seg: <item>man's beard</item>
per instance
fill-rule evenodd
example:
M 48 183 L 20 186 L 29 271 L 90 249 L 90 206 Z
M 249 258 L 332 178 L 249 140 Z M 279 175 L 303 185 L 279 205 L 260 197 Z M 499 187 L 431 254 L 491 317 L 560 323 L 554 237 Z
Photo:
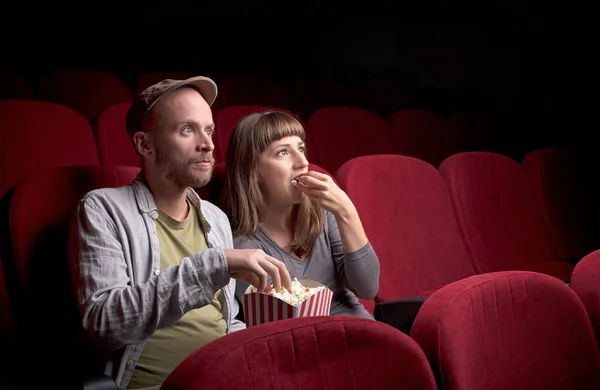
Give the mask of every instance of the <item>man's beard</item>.
M 195 188 L 199 188 L 204 186 L 210 182 L 212 176 L 214 164 L 214 157 L 210 154 L 203 154 L 195 157 L 185 162 L 180 161 L 177 159 L 166 155 L 157 149 L 156 152 L 156 165 L 167 172 L 167 179 L 180 188 L 185 188 L 190 187 Z M 209 160 L 211 164 L 210 167 L 204 167 L 198 166 L 194 163 L 200 160 Z

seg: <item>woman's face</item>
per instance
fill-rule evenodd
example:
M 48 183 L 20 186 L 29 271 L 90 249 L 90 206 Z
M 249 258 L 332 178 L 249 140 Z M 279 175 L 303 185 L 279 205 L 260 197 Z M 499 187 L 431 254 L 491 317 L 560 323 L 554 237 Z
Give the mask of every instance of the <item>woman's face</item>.
M 269 146 L 259 157 L 259 171 L 261 188 L 267 205 L 271 205 L 275 203 L 282 205 L 292 205 L 302 203 L 305 196 L 301 191 L 292 185 L 292 180 L 298 176 L 308 171 L 308 163 L 305 153 L 305 145 L 301 138 L 297 136 L 288 136 L 272 143 Z

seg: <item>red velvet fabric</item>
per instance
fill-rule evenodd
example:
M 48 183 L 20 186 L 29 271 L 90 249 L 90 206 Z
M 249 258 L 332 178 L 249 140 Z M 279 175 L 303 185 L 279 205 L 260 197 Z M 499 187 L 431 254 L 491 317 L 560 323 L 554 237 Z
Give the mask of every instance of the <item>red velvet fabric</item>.
M 455 153 L 461 152 L 465 150 L 460 134 L 456 128 L 450 126 L 445 118 L 435 113 L 424 110 L 398 110 L 388 117 L 387 121 L 391 131 L 395 153 L 418 158 L 424 161 L 428 162 L 436 167 L 446 158 Z
M 532 151 L 523 158 L 522 165 L 530 178 L 536 199 L 541 208 L 544 219 L 548 226 L 551 239 L 557 252 L 562 259 L 579 259 L 594 250 L 600 248 L 600 209 L 598 205 L 598 189 L 596 175 L 598 164 L 597 156 L 585 156 L 572 150 L 557 148 L 547 148 Z
M 582 258 L 577 264 L 574 269 L 571 281 L 571 287 L 581 300 L 585 307 L 592 325 L 594 329 L 598 346 L 600 347 L 600 250 L 596 250 Z
M 314 139 L 312 143 L 317 146 L 318 160 L 320 166 L 335 175 L 340 166 L 347 161 L 353 158 L 366 155 L 383 154 L 392 153 L 392 141 L 389 129 L 386 122 L 379 116 L 374 113 L 364 109 L 345 107 L 328 107 L 317 110 L 308 120 L 309 135 Z
M 251 75 L 230 75 L 223 78 L 218 84 L 219 93 L 215 103 L 218 107 L 223 108 L 237 106 L 261 106 L 278 107 L 295 111 L 296 103 L 295 95 L 290 94 L 281 82 L 271 79 L 259 76 Z
M 222 337 L 191 354 L 171 374 L 162 385 L 161 390 L 209 390 L 213 389 L 246 390 L 280 389 L 291 390 L 322 389 L 434 390 L 435 386 L 432 372 L 422 351 L 412 339 L 388 325 L 370 320 L 350 317 L 305 317 L 274 322 L 254 327 Z
M 130 183 L 139 172 L 139 168 L 110 166 L 75 166 L 56 168 L 28 177 L 17 186 L 10 200 L 9 237 L 11 243 L 7 246 L 8 258 L 3 255 L 2 262 L 11 262 L 11 278 L 16 284 L 16 288 L 10 291 L 17 326 L 23 337 L 24 344 L 20 349 L 37 362 L 43 362 L 37 372 L 42 377 L 49 374 L 58 383 L 71 377 L 73 372 L 82 375 L 90 369 L 96 356 L 87 349 L 85 334 L 81 326 L 81 319 L 73 291 L 68 264 L 68 237 L 70 225 L 79 201 L 88 191 L 99 188 L 120 186 Z
M 397 155 L 377 155 L 356 158 L 344 164 L 337 173 L 338 181 L 356 206 L 368 237 L 378 256 L 381 267 L 379 291 L 375 300 L 381 301 L 425 295 L 450 282 L 475 274 L 458 228 L 449 194 L 441 175 L 433 166 L 419 159 Z
M 479 273 L 508 270 L 529 270 L 546 273 L 564 280 L 570 279 L 573 265 L 560 260 L 552 245 L 547 228 L 527 174 L 517 162 L 506 156 L 490 152 L 467 152 L 453 155 L 443 162 L 439 169 L 447 184 L 451 195 L 460 229 L 476 269 Z
M 470 277 L 443 287 L 429 297 L 421 308 L 411 330 L 411 336 L 422 346 L 434 371 L 440 389 L 457 390 L 529 390 L 534 389 L 557 390 L 588 390 L 600 388 L 600 355 L 595 345 L 593 332 L 582 303 L 568 286 L 557 279 L 548 275 L 524 271 L 504 271 Z
M 139 167 L 141 164 L 140 157 L 136 152 L 132 141 L 126 129 L 126 113 L 132 103 L 129 102 L 113 105 L 103 110 L 93 124 L 93 128 L 98 146 L 99 153 L 101 164 L 106 165 L 121 165 Z
M 0 170 L 0 198 L 12 186 L 22 179 L 37 172 L 59 166 L 82 165 L 99 165 L 98 151 L 91 127 L 87 120 L 78 113 L 67 107 L 51 103 L 29 100 L 5 100 L 0 102 Z
M 68 69 L 48 73 L 41 78 L 38 84 L 38 99 L 59 104 L 70 107 L 85 117 L 90 124 L 105 108 L 112 105 L 133 100 L 132 91 L 124 81 L 113 75 L 105 72 L 92 70 L 72 70 Z

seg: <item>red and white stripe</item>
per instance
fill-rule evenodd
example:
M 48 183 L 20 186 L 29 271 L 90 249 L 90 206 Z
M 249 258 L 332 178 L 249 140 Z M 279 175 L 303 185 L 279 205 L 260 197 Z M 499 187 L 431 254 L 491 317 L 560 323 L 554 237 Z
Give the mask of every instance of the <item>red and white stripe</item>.
M 320 316 L 324 316 L 329 315 L 332 293 L 329 289 L 325 289 L 313 295 L 303 302 L 300 306 L 300 317 Z
M 329 315 L 332 296 L 332 291 L 328 289 L 324 289 L 310 297 L 297 307 L 288 304 L 281 300 L 269 295 L 260 293 L 248 293 L 244 295 L 243 303 L 246 326 L 248 327 L 278 320 L 298 317 L 321 316 L 325 316 Z

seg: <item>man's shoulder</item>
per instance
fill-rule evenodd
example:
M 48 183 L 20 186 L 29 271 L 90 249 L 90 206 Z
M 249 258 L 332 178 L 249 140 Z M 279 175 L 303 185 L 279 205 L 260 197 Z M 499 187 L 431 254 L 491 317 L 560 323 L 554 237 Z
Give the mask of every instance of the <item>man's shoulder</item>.
M 221 208 L 214 204 L 206 200 L 202 199 L 200 199 L 200 203 L 202 212 L 206 215 L 209 214 L 216 216 L 222 217 L 226 217 L 225 213 L 224 212 Z
M 116 187 L 94 189 L 88 192 L 84 195 L 80 201 L 81 205 L 88 205 L 92 204 L 97 206 L 106 205 L 117 206 L 119 205 L 124 206 L 131 202 L 133 191 L 132 184 Z
M 201 212 L 204 217 L 212 224 L 225 225 L 229 230 L 229 220 L 226 214 L 221 208 L 214 204 L 206 200 L 201 199 L 200 202 Z

